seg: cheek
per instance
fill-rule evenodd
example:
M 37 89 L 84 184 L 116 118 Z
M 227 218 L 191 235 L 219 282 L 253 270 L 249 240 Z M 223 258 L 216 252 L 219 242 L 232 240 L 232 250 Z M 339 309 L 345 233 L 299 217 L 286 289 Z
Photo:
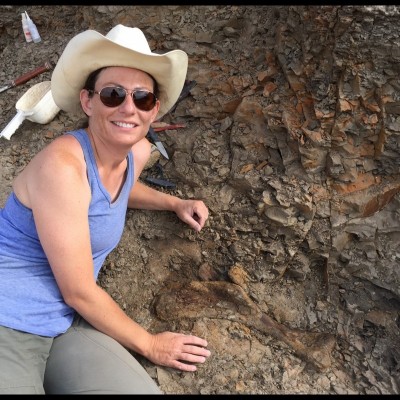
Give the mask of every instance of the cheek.
M 93 101 L 89 101 L 87 108 L 87 115 L 97 120 L 106 119 L 113 115 L 116 109 L 106 107 L 101 104 L 97 104 L 97 103 Z
M 137 109 L 137 113 L 140 119 L 143 123 L 152 123 L 155 119 L 158 113 L 159 109 L 160 108 L 156 105 L 153 109 L 147 112 L 143 111 L 141 111 Z

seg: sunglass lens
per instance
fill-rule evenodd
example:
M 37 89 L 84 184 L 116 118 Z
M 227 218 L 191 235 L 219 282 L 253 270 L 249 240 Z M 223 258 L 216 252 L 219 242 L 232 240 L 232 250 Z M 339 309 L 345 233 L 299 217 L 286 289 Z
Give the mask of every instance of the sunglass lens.
M 104 87 L 100 92 L 100 98 L 103 104 L 109 107 L 117 107 L 123 103 L 125 99 L 127 93 L 125 89 L 121 87 Z M 132 92 L 132 96 L 135 106 L 139 109 L 143 111 L 149 111 L 155 107 L 156 101 L 156 97 L 153 93 L 141 90 Z
M 137 92 L 133 92 L 133 96 L 134 102 L 136 107 L 143 111 L 150 111 L 154 106 L 156 102 L 156 98 L 154 94 L 150 92 L 144 91 L 135 91 Z
M 101 90 L 100 94 L 100 98 L 104 105 L 108 106 L 109 107 L 116 107 L 123 103 L 124 100 L 126 96 L 126 92 L 123 88 L 115 87 L 106 87 Z

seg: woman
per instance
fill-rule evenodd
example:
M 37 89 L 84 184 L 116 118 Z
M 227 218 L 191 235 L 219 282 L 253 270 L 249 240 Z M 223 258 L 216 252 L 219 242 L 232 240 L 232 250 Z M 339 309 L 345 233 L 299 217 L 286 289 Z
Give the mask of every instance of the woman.
M 152 53 L 144 35 L 140 29 L 117 25 L 105 36 L 91 30 L 78 34 L 68 43 L 55 68 L 51 79 L 52 95 L 57 105 L 64 111 L 75 112 L 82 110 L 88 116 L 88 127 L 63 134 L 37 154 L 14 181 L 13 190 L 0 214 L 0 393 L 160 393 L 159 388 L 127 349 L 140 354 L 156 364 L 186 371 L 196 371 L 196 363 L 203 363 L 210 354 L 205 340 L 195 336 L 169 332 L 151 334 L 126 315 L 117 304 L 95 281 L 106 257 L 117 245 L 122 235 L 127 208 L 174 211 L 180 219 L 197 231 L 202 229 L 208 217 L 208 209 L 202 201 L 181 199 L 152 189 L 139 182 L 138 178 L 150 156 L 151 145 L 145 137 L 152 122 L 166 113 L 176 102 L 184 84 L 187 70 L 187 55 L 179 49 L 161 55 Z

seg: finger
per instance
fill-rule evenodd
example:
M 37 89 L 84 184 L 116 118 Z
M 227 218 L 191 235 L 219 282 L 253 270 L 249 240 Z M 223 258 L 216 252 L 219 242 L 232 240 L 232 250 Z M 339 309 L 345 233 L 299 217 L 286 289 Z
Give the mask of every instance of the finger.
M 210 350 L 203 348 L 205 347 L 193 346 L 185 346 L 182 351 L 182 355 L 186 355 L 185 360 L 192 362 L 204 362 L 211 354 Z M 200 357 L 199 359 L 190 357 L 193 355 L 193 357 Z
M 181 371 L 190 372 L 195 372 L 197 369 L 196 365 L 188 364 L 178 361 L 177 360 L 173 367 Z
M 208 218 L 208 211 L 207 207 L 198 205 L 195 205 L 193 209 L 193 213 L 197 214 L 199 218 L 205 219 L 204 220 Z
M 207 358 L 206 356 L 195 355 L 187 353 L 183 353 L 179 358 L 178 362 L 179 361 L 192 364 L 204 364 Z
M 194 335 L 183 335 L 183 343 L 186 345 L 190 345 L 199 346 L 204 348 L 208 346 L 208 342 L 206 340 Z
M 195 211 L 194 212 L 192 218 L 198 223 L 200 227 L 203 227 L 205 222 L 205 218 L 199 213 Z
M 196 231 L 199 232 L 201 230 L 201 226 L 200 225 L 193 217 L 183 219 L 184 223 L 185 222 L 192 228 Z
M 206 218 L 204 218 L 200 216 L 200 217 L 197 218 L 198 226 L 199 224 L 199 230 L 197 231 L 200 231 L 204 226 L 206 220 L 204 219 Z
M 197 214 L 193 214 L 195 215 L 188 215 L 181 218 L 183 222 L 187 223 L 191 228 L 198 232 L 200 231 L 202 227 L 200 223 L 196 220 L 195 216 L 197 216 Z
M 201 347 L 189 345 L 190 346 L 185 346 L 178 358 L 178 361 L 182 361 L 187 362 L 193 364 L 200 364 L 204 363 L 211 354 L 211 352 L 207 349 Z

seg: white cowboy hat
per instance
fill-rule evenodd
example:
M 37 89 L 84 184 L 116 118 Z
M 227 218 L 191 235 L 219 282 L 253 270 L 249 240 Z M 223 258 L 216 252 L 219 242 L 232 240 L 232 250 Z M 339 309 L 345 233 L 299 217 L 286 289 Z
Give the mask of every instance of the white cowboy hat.
M 51 83 L 51 89 L 54 100 L 58 107 L 66 112 L 78 113 L 82 112 L 79 94 L 91 72 L 106 66 L 119 66 L 139 69 L 151 75 L 158 82 L 159 92 L 160 108 L 156 118 L 159 119 L 169 111 L 178 99 L 185 82 L 188 64 L 188 56 L 183 50 L 173 50 L 163 54 L 152 53 L 146 38 L 140 29 L 129 27 L 119 24 L 110 30 L 106 36 L 90 29 L 78 34 L 69 41 L 58 61 L 52 74 Z

